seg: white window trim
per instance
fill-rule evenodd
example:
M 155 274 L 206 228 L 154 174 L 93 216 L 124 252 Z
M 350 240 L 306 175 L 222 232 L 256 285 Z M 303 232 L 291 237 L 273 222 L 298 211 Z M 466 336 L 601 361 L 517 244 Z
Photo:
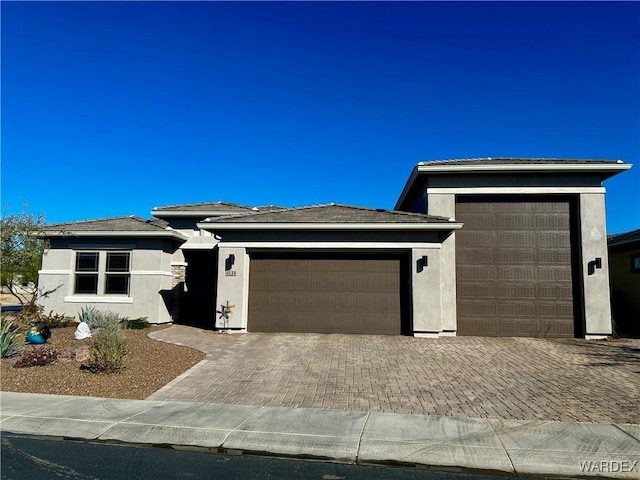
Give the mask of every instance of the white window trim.
M 88 295 L 84 294 L 82 295 L 73 295 L 64 297 L 64 302 L 69 303 L 98 303 L 121 304 L 133 304 L 133 298 L 129 296 L 115 295 L 104 296 L 100 295 Z
M 78 249 L 73 251 L 72 260 L 73 264 L 72 271 L 72 280 L 70 283 L 70 295 L 65 297 L 65 301 L 73 302 L 88 301 L 92 302 L 113 303 L 132 303 L 131 294 L 131 284 L 133 257 L 133 251 L 128 249 L 118 249 L 114 250 L 110 249 L 88 249 Z M 107 273 L 106 271 L 107 259 L 107 253 L 112 253 L 114 252 L 129 253 L 129 272 L 111 272 L 115 274 L 121 274 L 128 273 L 129 277 L 128 290 L 128 294 L 105 294 Z M 98 253 L 98 271 L 97 294 L 76 293 L 76 275 L 86 273 L 88 274 L 97 272 L 77 272 L 77 253 Z M 130 298 L 130 301 L 125 300 Z M 76 300 L 81 298 L 83 300 Z

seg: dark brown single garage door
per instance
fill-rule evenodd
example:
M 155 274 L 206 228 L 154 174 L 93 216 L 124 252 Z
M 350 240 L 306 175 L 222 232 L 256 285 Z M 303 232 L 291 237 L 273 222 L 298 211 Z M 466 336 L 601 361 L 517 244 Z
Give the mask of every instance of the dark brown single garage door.
M 249 287 L 248 330 L 258 332 L 358 333 L 363 334 L 401 334 L 402 327 L 401 316 L 401 258 L 361 255 L 286 254 L 270 255 L 254 253 L 251 257 Z
M 458 335 L 567 337 L 574 337 L 574 304 L 572 279 L 571 228 L 570 199 L 556 199 L 552 197 L 516 198 L 459 197 L 456 201 L 456 219 L 465 225 L 456 234 L 457 312 Z

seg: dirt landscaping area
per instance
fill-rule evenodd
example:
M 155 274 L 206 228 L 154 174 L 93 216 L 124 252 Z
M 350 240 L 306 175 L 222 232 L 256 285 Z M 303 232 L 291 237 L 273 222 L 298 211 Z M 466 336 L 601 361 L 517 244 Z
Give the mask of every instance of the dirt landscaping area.
M 72 358 L 60 358 L 50 365 L 24 368 L 13 367 L 17 357 L 7 358 L 0 360 L 0 390 L 5 391 L 131 399 L 144 399 L 163 386 L 196 364 L 206 356 L 202 352 L 189 348 L 154 340 L 147 336 L 150 332 L 162 330 L 167 327 L 154 327 L 143 330 L 125 330 L 129 353 L 126 358 L 126 365 L 123 372 L 116 374 L 100 374 L 81 369 L 82 362 Z M 91 339 L 75 340 L 74 335 L 75 327 L 52 328 L 52 336 L 44 346 L 24 346 L 25 349 L 51 347 L 59 353 L 79 351 L 81 361 L 82 351 L 86 352 Z

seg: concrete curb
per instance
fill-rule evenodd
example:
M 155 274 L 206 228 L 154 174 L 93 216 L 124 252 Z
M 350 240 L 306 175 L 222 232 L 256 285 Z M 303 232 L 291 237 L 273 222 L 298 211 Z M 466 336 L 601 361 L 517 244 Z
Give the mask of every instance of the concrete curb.
M 404 415 L 383 413 L 299 408 L 265 407 L 143 400 L 128 400 L 1 392 L 0 397 L 0 425 L 2 431 L 17 434 L 148 445 L 229 453 L 246 453 L 290 457 L 320 459 L 351 463 L 417 466 L 442 470 L 469 471 L 509 475 L 537 475 L 588 478 L 640 478 L 640 425 L 624 425 L 476 419 L 425 415 Z

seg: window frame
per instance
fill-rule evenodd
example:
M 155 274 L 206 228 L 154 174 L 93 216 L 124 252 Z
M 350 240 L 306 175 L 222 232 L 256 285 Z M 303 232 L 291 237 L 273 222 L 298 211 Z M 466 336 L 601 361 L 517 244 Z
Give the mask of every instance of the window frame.
M 104 295 L 129 295 L 130 288 L 131 252 L 117 251 L 106 251 L 105 270 Z M 110 259 L 115 257 L 117 255 L 125 256 L 126 260 L 126 264 L 124 268 L 115 268 L 110 265 Z M 120 279 L 124 280 L 124 288 L 119 291 L 109 291 L 110 285 L 114 279 Z
M 636 274 L 640 273 L 640 253 L 636 253 L 629 256 L 630 262 L 630 272 Z
M 104 250 L 89 249 L 85 250 L 74 250 L 74 278 L 72 284 L 72 295 L 77 296 L 90 295 L 88 296 L 130 297 L 132 256 L 133 252 L 129 249 L 116 249 Z M 95 266 L 80 268 L 81 256 L 96 255 Z M 79 290 L 79 279 L 94 277 L 94 288 Z
M 77 295 L 97 295 L 99 288 L 99 263 L 100 257 L 99 252 L 93 251 L 77 251 L 75 256 L 74 271 L 73 293 Z M 81 256 L 87 257 L 90 255 L 95 256 L 94 267 L 91 268 L 81 267 Z M 93 279 L 93 288 L 88 289 L 83 287 L 82 289 L 78 288 L 81 281 L 89 278 Z

